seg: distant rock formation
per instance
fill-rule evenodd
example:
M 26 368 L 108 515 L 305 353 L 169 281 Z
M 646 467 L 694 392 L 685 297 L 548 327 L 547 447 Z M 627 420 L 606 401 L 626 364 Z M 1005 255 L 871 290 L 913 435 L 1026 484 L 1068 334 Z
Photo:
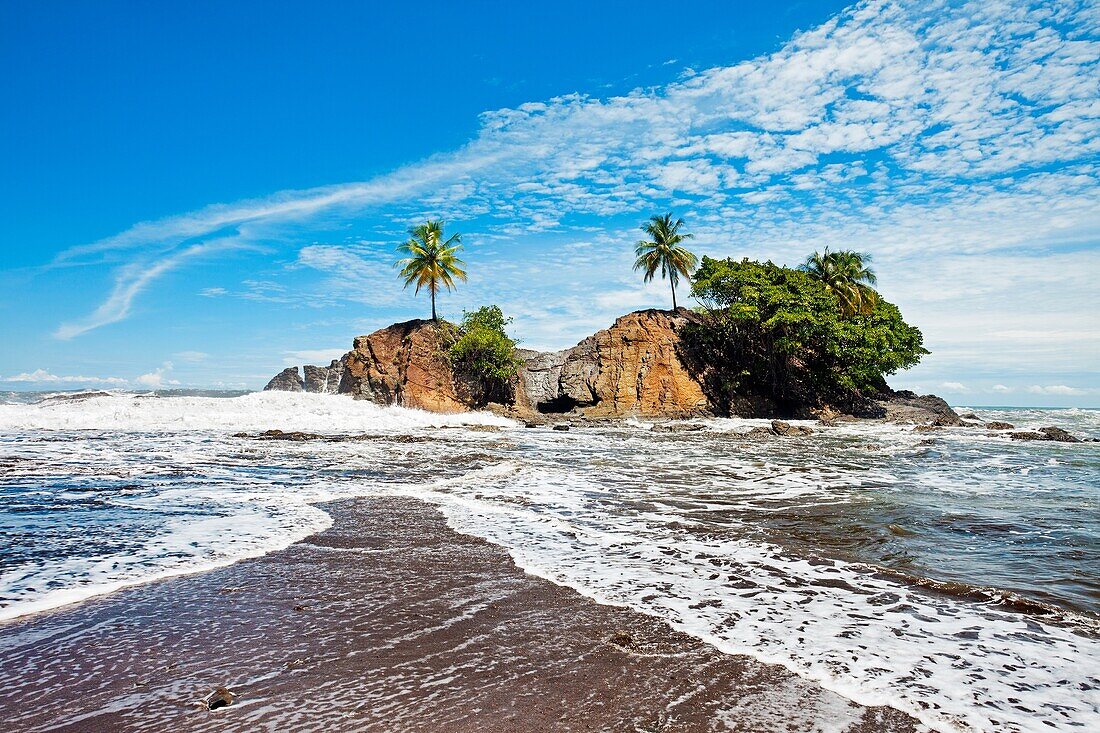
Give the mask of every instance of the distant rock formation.
M 325 367 L 306 365 L 300 369 L 296 367 L 288 367 L 271 379 L 265 387 L 263 391 L 284 391 L 334 394 L 338 392 L 345 367 L 346 354 L 342 359 L 332 361 L 329 366 Z M 304 380 L 301 373 L 304 372 Z

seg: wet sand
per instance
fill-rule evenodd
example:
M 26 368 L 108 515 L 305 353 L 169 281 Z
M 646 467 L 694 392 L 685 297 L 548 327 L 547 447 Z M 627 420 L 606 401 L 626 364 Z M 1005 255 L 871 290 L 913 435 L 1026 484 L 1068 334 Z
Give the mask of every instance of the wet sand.
M 500 547 L 451 531 L 434 507 L 408 498 L 343 501 L 325 506 L 336 520 L 331 528 L 285 550 L 211 572 L 152 583 L 0 626 L 0 718 L 8 731 L 448 731 L 913 731 L 916 721 L 893 708 L 865 708 L 803 680 L 780 667 L 722 653 L 645 615 L 597 603 L 518 569 Z M 197 700 L 222 685 L 239 695 L 234 705 L 209 712 Z

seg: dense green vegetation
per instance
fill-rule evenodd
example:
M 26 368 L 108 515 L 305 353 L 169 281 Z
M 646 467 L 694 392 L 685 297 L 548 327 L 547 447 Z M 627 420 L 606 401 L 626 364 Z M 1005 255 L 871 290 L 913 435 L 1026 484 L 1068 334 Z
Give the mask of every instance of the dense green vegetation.
M 865 298 L 866 307 L 850 313 L 829 286 L 806 272 L 757 261 L 704 258 L 694 277 L 692 293 L 704 306 L 702 319 L 685 336 L 691 362 L 704 372 L 711 397 L 720 406 L 727 406 L 734 395 L 765 395 L 789 406 L 829 402 L 840 404 L 886 389 L 884 376 L 916 364 L 925 351 L 920 330 L 905 323 L 897 307 L 878 296 Z
M 636 259 L 634 267 L 635 271 L 642 270 L 644 273 L 643 282 L 650 282 L 659 269 L 663 278 L 668 278 L 672 291 L 673 310 L 677 307 L 675 288 L 680 276 L 690 278 L 690 273 L 697 263 L 697 257 L 680 244 L 694 235 L 679 231 L 683 224 L 683 219 L 672 220 L 672 213 L 662 215 L 655 215 L 641 228 L 651 239 L 638 241 L 635 248 Z
M 456 287 L 455 280 L 467 281 L 464 263 L 456 254 L 462 249 L 461 235 L 457 233 L 444 240 L 443 222 L 430 220 L 409 230 L 410 238 L 398 247 L 398 252 L 406 256 L 394 264 L 401 268 L 400 274 L 405 280 L 405 287 L 416 283 L 415 293 L 419 294 L 422 287 L 427 287 L 431 298 L 432 320 L 437 322 L 436 295 L 441 285 L 452 291 Z
M 505 327 L 511 322 L 511 318 L 505 318 L 500 308 L 494 304 L 464 314 L 458 337 L 449 349 L 448 354 L 457 374 L 464 379 L 476 404 L 484 404 L 490 401 L 509 402 L 512 381 L 523 362 L 515 356 L 516 342 L 506 334 Z

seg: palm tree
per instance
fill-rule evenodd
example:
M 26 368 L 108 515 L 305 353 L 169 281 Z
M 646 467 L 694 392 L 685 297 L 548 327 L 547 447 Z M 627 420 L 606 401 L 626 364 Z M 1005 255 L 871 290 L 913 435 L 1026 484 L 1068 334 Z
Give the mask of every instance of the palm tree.
M 394 264 L 401 269 L 400 274 L 405 280 L 405 288 L 415 282 L 417 295 L 421 288 L 426 286 L 431 296 L 432 320 L 437 322 L 436 295 L 441 284 L 449 290 L 456 288 L 455 279 L 465 282 L 468 276 L 463 268 L 465 263 L 456 255 L 462 248 L 460 234 L 455 234 L 444 241 L 443 222 L 430 220 L 423 224 L 409 229 L 410 238 L 398 247 L 398 253 L 408 255 Z
M 868 265 L 872 259 L 871 255 L 849 250 L 831 252 L 827 246 L 823 252 L 814 252 L 799 268 L 821 283 L 839 299 L 843 315 L 867 314 L 872 311 L 877 301 L 877 294 L 872 286 L 878 282 L 874 272 Z
M 639 241 L 635 247 L 636 259 L 634 270 L 644 270 L 644 282 L 651 282 L 659 268 L 663 278 L 669 278 L 672 291 L 673 309 L 677 308 L 675 287 L 681 274 L 686 278 L 690 278 L 690 271 L 697 265 L 697 257 L 679 244 L 694 235 L 679 232 L 683 219 L 672 220 L 672 215 L 669 213 L 662 216 L 656 215 L 650 218 L 649 222 L 641 227 L 652 239 Z

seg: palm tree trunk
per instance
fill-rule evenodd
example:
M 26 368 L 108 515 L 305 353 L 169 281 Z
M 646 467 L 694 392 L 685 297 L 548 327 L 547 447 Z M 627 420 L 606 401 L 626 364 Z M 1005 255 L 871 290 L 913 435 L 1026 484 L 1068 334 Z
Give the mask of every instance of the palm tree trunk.
M 439 319 L 437 317 L 436 306 L 436 291 L 433 286 L 430 290 L 432 313 L 432 321 L 435 322 Z
M 673 310 L 675 311 L 677 308 L 676 296 L 675 291 L 675 281 L 670 278 L 670 283 L 672 291 Z

